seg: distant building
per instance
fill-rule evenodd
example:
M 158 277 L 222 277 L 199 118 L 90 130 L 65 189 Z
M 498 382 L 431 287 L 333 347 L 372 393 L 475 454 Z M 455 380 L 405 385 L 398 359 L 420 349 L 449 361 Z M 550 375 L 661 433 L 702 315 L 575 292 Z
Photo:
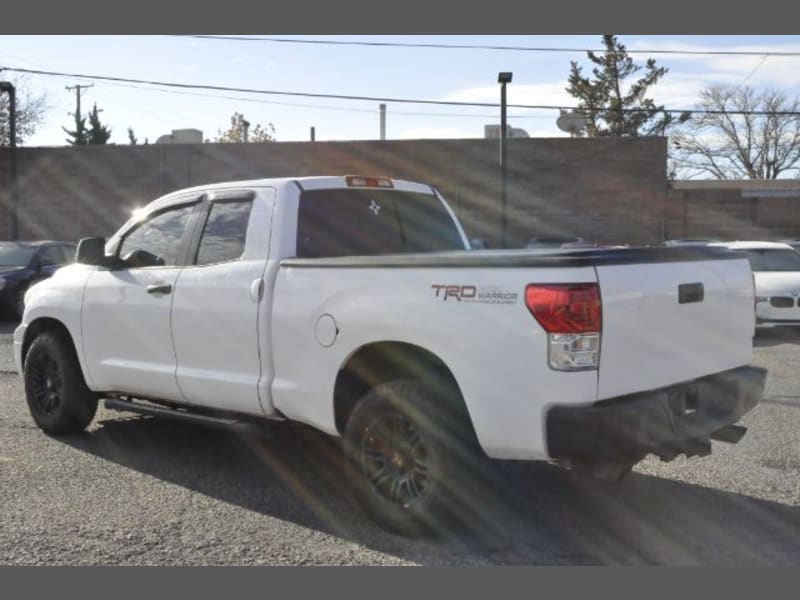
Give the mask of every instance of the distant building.
M 203 133 L 201 130 L 193 129 L 179 129 L 173 130 L 171 134 L 166 134 L 159 137 L 155 142 L 157 144 L 196 144 L 203 143 Z
M 701 180 L 678 180 L 669 182 L 669 188 L 676 190 L 700 190 L 739 191 L 741 198 L 791 198 L 800 200 L 800 180 L 796 179 L 758 180 L 730 180 L 705 179 Z
M 498 139 L 501 135 L 501 125 L 484 125 L 484 139 Z M 506 132 L 507 137 L 512 138 L 512 137 L 519 138 L 527 138 L 531 136 L 523 129 L 510 127 L 512 126 L 507 125 Z

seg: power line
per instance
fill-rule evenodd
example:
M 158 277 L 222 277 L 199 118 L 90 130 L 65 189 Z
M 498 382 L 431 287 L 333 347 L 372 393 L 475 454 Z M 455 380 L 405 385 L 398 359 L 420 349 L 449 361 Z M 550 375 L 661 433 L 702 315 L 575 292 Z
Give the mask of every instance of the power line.
M 315 104 L 309 104 L 293 102 L 284 102 L 245 97 L 174 90 L 168 89 L 158 89 L 132 84 L 109 82 L 108 85 L 153 92 L 192 96 L 193 97 L 221 99 L 261 104 L 296 107 L 315 109 L 374 114 L 376 109 L 366 108 L 356 108 Z M 494 119 L 498 116 L 494 114 L 427 112 L 409 111 L 393 111 L 391 116 L 423 116 Z M 509 118 L 518 119 L 549 119 L 552 117 L 541 115 L 509 115 Z
M 582 53 L 586 52 L 603 53 L 605 49 L 557 47 L 501 46 L 495 45 L 421 43 L 379 42 L 344 40 L 327 40 L 242 36 L 200 35 L 185 35 L 173 35 L 169 37 L 181 37 L 228 41 L 283 43 L 329 45 L 412 48 L 485 50 L 506 51 Z M 630 54 L 702 55 L 741 56 L 760 56 L 765 55 L 800 57 L 800 51 L 768 51 L 703 50 L 669 49 L 653 49 L 647 50 L 626 48 L 626 52 Z
M 359 108 L 290 102 L 284 102 L 254 98 L 167 89 L 161 89 L 133 84 L 114 82 L 106 82 L 107 85 L 144 91 L 213 99 L 220 99 L 259 104 L 296 107 L 312 109 L 371 114 L 376 113 L 375 109 L 369 108 Z M 392 110 L 392 116 L 425 116 L 432 117 L 465 118 L 496 119 L 498 115 L 481 113 L 469 113 L 405 111 Z M 508 117 L 515 120 L 523 120 L 552 119 L 546 115 L 514 114 Z M 118 96 L 112 99 L 116 102 L 121 102 L 136 112 L 142 113 L 143 106 L 128 102 Z M 151 115 L 164 116 L 155 111 L 147 110 Z M 44 65 L 27 60 L 29 63 L 44 67 Z M 160 111 L 166 110 L 161 107 Z M 177 111 L 172 114 L 178 115 Z
M 486 107 L 497 108 L 497 103 L 488 103 L 436 100 L 397 98 L 351 95 L 299 92 L 232 87 L 206 84 L 191 84 L 172 82 L 167 82 L 108 76 L 80 74 L 2 66 L 0 66 L 0 71 L 5 70 L 37 75 L 63 77 L 79 78 L 91 80 L 130 83 L 186 89 L 198 89 L 268 95 L 281 95 L 299 97 L 324 98 L 345 100 L 368 101 L 375 101 L 440 105 Z M 543 109 L 550 109 L 571 108 L 563 106 L 535 105 L 509 105 L 510 108 Z
M 755 68 L 747 75 L 739 85 L 740 86 L 744 85 L 761 67 L 769 57 L 769 54 L 765 54 L 761 60 Z
M 326 98 L 344 100 L 458 106 L 488 107 L 497 108 L 497 103 L 416 99 L 300 92 L 231 87 L 206 84 L 192 84 L 135 79 L 111 76 L 90 75 L 0 66 L 0 71 L 5 70 L 38 75 L 77 78 L 100 81 L 131 83 L 185 89 L 198 89 L 267 95 L 279 95 L 297 97 Z M 673 109 L 661 108 L 656 112 L 671 113 L 710 114 L 745 114 L 761 116 L 773 115 L 778 116 L 800 116 L 800 111 L 736 111 L 701 109 Z M 566 110 L 584 110 L 579 107 L 562 105 L 507 104 L 507 108 Z M 633 108 L 602 107 L 594 111 L 599 113 L 604 112 L 641 113 L 645 109 Z

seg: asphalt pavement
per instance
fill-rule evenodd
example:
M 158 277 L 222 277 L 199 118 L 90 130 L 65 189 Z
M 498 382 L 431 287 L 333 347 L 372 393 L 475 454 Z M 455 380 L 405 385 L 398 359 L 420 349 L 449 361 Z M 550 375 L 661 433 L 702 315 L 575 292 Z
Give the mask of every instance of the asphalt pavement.
M 800 563 L 800 373 L 800 330 L 772 330 L 757 335 L 754 363 L 770 369 L 765 400 L 741 421 L 750 430 L 737 446 L 714 441 L 712 456 L 663 462 L 647 458 L 621 485 L 584 480 L 549 464 L 505 462 L 493 464 L 462 523 L 438 536 L 410 540 L 386 532 L 369 521 L 352 498 L 335 440 L 302 426 L 271 426 L 268 438 L 101 410 L 87 434 L 59 438 L 49 437 L 36 428 L 27 411 L 21 381 L 13 371 L 10 337 L 14 324 L 0 322 L 0 564 L 41 565 L 147 564 L 151 565 L 408 564 L 439 565 L 659 564 L 794 565 Z

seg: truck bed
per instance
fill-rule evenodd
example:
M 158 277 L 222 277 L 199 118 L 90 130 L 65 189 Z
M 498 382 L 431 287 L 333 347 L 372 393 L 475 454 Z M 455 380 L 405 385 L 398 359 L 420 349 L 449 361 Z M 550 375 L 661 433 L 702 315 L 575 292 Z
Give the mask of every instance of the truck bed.
M 318 423 L 325 418 L 319 414 L 314 398 L 328 398 L 332 391 L 321 383 L 334 379 L 342 363 L 365 342 L 384 341 L 413 344 L 434 353 L 452 370 L 474 421 L 478 438 L 489 455 L 501 458 L 545 458 L 544 423 L 547 410 L 556 405 L 588 405 L 604 399 L 668 386 L 746 365 L 751 359 L 754 324 L 752 275 L 745 256 L 720 247 L 645 247 L 538 252 L 529 250 L 460 251 L 416 254 L 283 259 L 277 276 L 275 309 L 276 379 L 273 387 L 275 406 L 298 420 Z M 548 366 L 548 336 L 526 307 L 525 291 L 528 284 L 598 283 L 603 310 L 599 368 L 573 372 L 557 371 Z M 321 348 L 314 336 L 314 322 L 323 315 L 333 316 L 338 337 L 330 347 Z M 290 347 L 302 361 L 284 359 L 277 349 Z M 311 367 L 326 374 L 316 381 L 303 381 Z M 683 298 L 685 286 L 693 293 Z M 331 417 L 328 431 L 335 432 Z

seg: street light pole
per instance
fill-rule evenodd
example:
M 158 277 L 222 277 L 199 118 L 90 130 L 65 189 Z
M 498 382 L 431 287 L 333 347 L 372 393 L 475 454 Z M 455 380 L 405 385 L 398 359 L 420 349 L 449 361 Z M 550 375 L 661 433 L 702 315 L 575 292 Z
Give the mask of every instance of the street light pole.
M 15 241 L 18 239 L 17 191 L 17 162 L 16 139 L 16 96 L 15 87 L 10 82 L 2 81 L 0 84 L 0 92 L 6 92 L 9 97 L 9 148 L 10 152 L 9 157 L 10 178 L 9 187 L 9 199 L 11 214 L 11 239 Z
M 507 120 L 506 110 L 507 106 L 506 93 L 506 85 L 512 81 L 512 72 L 500 72 L 498 75 L 498 81 L 501 85 L 501 116 L 500 149 L 501 185 L 501 248 L 508 248 L 507 205 Z

